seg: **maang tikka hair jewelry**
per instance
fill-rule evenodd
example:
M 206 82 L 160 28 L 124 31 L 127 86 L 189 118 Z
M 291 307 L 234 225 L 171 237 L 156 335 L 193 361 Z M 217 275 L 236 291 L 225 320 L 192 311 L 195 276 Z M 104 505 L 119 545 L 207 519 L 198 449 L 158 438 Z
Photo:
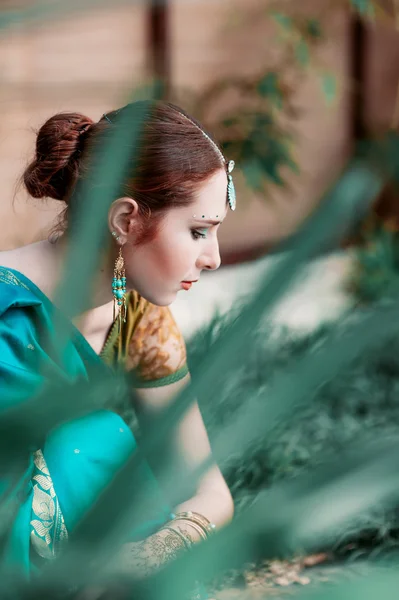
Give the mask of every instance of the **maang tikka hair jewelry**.
M 230 160 L 227 165 L 227 176 L 228 180 L 227 195 L 229 205 L 232 211 L 234 211 L 236 207 L 236 193 L 234 184 L 233 179 L 231 174 L 235 166 L 235 162 L 232 160 Z
M 192 121 L 213 146 L 216 151 L 223 161 L 226 167 L 228 183 L 227 188 L 227 199 L 231 210 L 234 211 L 236 208 L 236 193 L 234 184 L 233 179 L 231 174 L 235 166 L 235 161 L 231 160 L 227 162 L 221 151 L 215 142 L 210 138 L 208 134 Z
M 115 322 L 117 309 L 118 311 L 118 329 L 121 330 L 122 321 L 126 323 L 126 279 L 124 263 L 124 259 L 122 253 L 122 246 L 120 246 L 118 256 L 115 262 L 113 279 L 112 282 L 112 290 L 114 298 L 113 319 Z M 118 242 L 119 240 L 119 236 L 117 236 L 116 232 L 112 232 L 112 234 Z

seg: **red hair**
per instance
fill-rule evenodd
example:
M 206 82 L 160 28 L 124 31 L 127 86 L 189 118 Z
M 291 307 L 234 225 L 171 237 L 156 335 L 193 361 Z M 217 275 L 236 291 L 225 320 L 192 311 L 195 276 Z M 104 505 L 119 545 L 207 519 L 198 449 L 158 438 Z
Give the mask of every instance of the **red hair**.
M 129 196 L 137 201 L 141 215 L 146 218 L 146 233 L 150 235 L 159 219 L 168 209 L 189 204 L 193 199 L 198 185 L 205 181 L 221 168 L 227 168 L 221 152 L 198 122 L 178 107 L 162 101 L 147 103 L 149 109 L 146 113 L 138 146 L 125 149 L 132 155 L 138 156 L 121 185 L 121 196 Z M 22 180 L 29 194 L 35 198 L 51 198 L 65 202 L 67 206 L 62 218 L 62 225 L 65 229 L 69 210 L 74 210 L 68 204 L 77 183 L 84 176 L 88 156 L 103 143 L 111 129 L 118 121 L 120 110 L 106 114 L 98 123 L 79 113 L 59 113 L 47 120 L 38 131 L 36 145 L 36 155 L 23 174 Z M 142 114 L 144 102 L 138 102 L 128 107 L 135 109 Z

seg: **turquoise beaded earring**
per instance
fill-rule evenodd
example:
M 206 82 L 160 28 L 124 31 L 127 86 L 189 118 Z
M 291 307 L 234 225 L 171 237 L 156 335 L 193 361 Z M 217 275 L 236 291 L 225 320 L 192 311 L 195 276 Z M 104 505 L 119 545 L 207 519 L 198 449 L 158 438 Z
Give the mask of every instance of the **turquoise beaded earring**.
M 122 247 L 120 247 L 118 256 L 115 263 L 114 272 L 112 283 L 112 290 L 114 298 L 114 309 L 113 316 L 115 322 L 117 310 L 118 312 L 118 322 L 119 330 L 120 332 L 122 321 L 126 323 L 126 278 L 125 274 L 124 261 L 122 253 Z M 118 240 L 118 237 L 113 233 L 114 237 Z

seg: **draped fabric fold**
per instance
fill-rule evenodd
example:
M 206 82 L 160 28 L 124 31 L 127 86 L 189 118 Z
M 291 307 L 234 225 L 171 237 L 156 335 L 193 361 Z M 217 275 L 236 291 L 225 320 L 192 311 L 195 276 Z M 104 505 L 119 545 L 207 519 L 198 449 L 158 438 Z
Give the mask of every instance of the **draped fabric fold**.
M 26 458 L 25 472 L 18 482 L 13 481 L 12 455 L 10 459 L 10 472 L 0 473 L 0 502 L 13 494 L 17 507 L 11 522 L 2 558 L 2 564 L 29 577 L 35 569 L 31 554 L 32 550 L 44 559 L 55 558 L 79 522 L 95 503 L 103 490 L 111 483 L 115 475 L 125 464 L 137 447 L 135 436 L 120 414 L 111 410 L 101 409 L 64 423 L 49 431 L 42 446 L 34 449 Z M 113 338 L 108 346 L 108 361 L 97 355 L 80 333 L 67 318 L 62 316 L 46 296 L 25 275 L 0 266 L 0 418 L 13 408 L 33 399 L 50 380 L 72 385 L 82 380 L 87 381 L 100 372 L 113 373 L 111 361 L 115 348 L 122 347 L 119 339 Z M 139 535 L 144 537 L 152 533 L 169 518 L 170 510 L 163 497 L 156 479 L 147 463 L 143 463 L 140 472 L 135 474 L 137 485 L 149 490 L 151 498 L 144 522 L 140 524 Z M 165 368 L 160 371 L 160 377 L 174 370 L 181 379 L 187 372 L 183 352 L 173 339 L 175 353 L 164 359 Z M 135 295 L 131 303 L 129 331 L 133 335 L 143 313 L 142 304 Z M 55 315 L 68 333 L 60 350 L 54 323 Z M 137 540 L 138 529 L 126 534 Z M 124 340 L 127 354 L 132 358 L 128 343 Z

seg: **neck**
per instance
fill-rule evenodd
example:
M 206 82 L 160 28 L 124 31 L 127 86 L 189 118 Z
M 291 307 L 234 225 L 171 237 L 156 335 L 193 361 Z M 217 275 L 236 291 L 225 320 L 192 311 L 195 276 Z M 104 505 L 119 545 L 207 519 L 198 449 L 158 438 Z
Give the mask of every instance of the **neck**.
M 112 308 L 113 297 L 111 285 L 113 273 L 113 266 L 112 259 L 105 256 L 98 268 L 95 276 L 91 282 L 91 292 L 85 309 L 81 314 L 74 316 L 73 321 L 78 328 L 85 336 L 89 336 L 93 333 L 109 327 L 112 321 L 112 317 L 113 313 Z M 65 263 L 68 247 L 68 240 L 66 236 L 62 236 L 55 242 L 50 244 L 50 253 L 52 254 L 53 268 L 53 273 L 58 273 L 58 281 L 55 283 L 53 293 L 54 294 L 64 271 Z
M 39 260 L 40 268 L 40 273 L 37 278 L 39 286 L 42 290 L 50 299 L 54 300 L 56 295 L 57 289 L 62 279 L 65 269 L 65 264 L 68 247 L 68 241 L 67 236 L 63 235 L 53 242 L 39 242 L 39 251 L 43 258 Z M 99 308 L 112 302 L 113 298 L 111 286 L 113 269 L 112 262 L 109 258 L 105 257 L 99 266 L 96 275 L 92 278 L 91 285 L 91 292 L 87 302 L 84 314 Z

